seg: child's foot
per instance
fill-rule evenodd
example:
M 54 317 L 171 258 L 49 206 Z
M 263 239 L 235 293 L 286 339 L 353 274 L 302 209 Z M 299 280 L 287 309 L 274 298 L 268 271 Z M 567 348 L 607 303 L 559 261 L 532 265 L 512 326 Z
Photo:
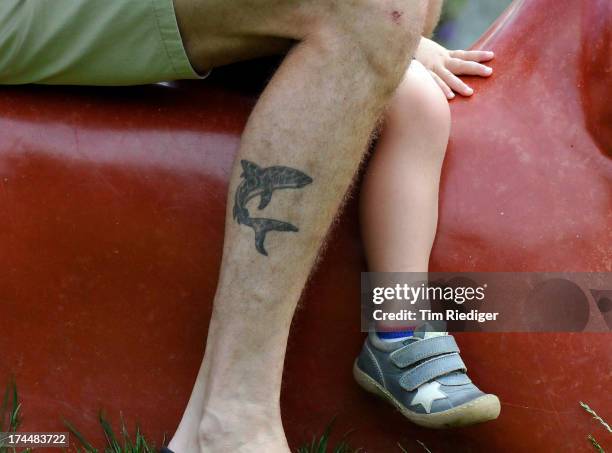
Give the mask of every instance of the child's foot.
M 415 337 L 401 341 L 391 342 L 382 342 L 376 333 L 370 333 L 359 356 L 355 362 L 353 372 L 357 383 L 366 390 L 382 397 L 391 403 L 407 418 L 418 425 L 430 428 L 444 428 L 464 426 L 496 419 L 500 412 L 500 402 L 496 395 L 483 393 L 471 381 L 466 372 L 466 367 L 458 354 L 459 350 L 452 336 L 445 334 L 429 334 L 415 333 Z

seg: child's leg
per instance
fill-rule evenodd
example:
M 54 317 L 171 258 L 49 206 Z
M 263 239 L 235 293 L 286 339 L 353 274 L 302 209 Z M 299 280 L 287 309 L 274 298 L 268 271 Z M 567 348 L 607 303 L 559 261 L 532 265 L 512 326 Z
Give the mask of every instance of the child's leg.
M 440 171 L 449 136 L 450 116 L 448 104 L 444 94 L 422 65 L 413 61 L 387 113 L 385 127 L 366 174 L 361 197 L 361 211 L 363 235 L 370 270 L 377 272 L 427 272 L 429 256 L 436 230 Z M 366 390 L 390 400 L 403 415 L 418 425 L 434 428 L 444 428 L 469 425 L 495 419 L 500 414 L 500 401 L 495 395 L 484 393 L 474 385 L 466 373 L 466 368 L 458 353 L 459 349 L 453 337 L 443 332 L 425 332 L 413 333 L 414 325 L 404 322 L 380 322 L 375 326 L 378 331 L 369 334 L 354 365 L 353 372 L 356 381 Z M 391 312 L 406 307 L 390 305 L 386 301 L 385 308 Z M 417 275 L 416 281 L 425 276 Z
M 365 175 L 361 195 L 361 228 L 370 272 L 427 272 L 429 257 L 436 231 L 438 208 L 438 191 L 441 168 L 450 132 L 450 112 L 447 99 L 426 69 L 414 59 L 387 112 L 384 128 Z
M 431 250 L 436 231 L 438 210 L 438 191 L 441 168 L 450 132 L 450 111 L 446 97 L 426 69 L 417 60 L 413 60 L 386 113 L 384 128 L 365 175 L 360 199 L 362 234 L 370 272 L 412 272 L 415 285 L 425 279 Z M 411 336 L 415 327 L 414 323 L 395 321 L 380 321 L 376 325 L 380 338 L 387 341 L 396 341 Z M 395 311 L 405 307 L 387 302 L 387 311 Z

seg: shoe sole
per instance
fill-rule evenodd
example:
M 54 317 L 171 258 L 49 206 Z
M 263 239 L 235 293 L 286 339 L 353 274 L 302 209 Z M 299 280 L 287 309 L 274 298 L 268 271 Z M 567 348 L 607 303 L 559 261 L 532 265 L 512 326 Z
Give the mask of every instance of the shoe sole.
M 474 400 L 454 408 L 439 412 L 428 414 L 423 414 L 415 412 L 407 408 L 401 403 L 387 390 L 376 381 L 358 367 L 356 359 L 353 369 L 353 375 L 357 383 L 365 390 L 378 396 L 383 398 L 394 406 L 407 418 L 412 422 L 420 426 L 428 428 L 440 429 L 466 426 L 497 419 L 500 413 L 500 402 L 497 396 L 490 394 L 484 395 Z

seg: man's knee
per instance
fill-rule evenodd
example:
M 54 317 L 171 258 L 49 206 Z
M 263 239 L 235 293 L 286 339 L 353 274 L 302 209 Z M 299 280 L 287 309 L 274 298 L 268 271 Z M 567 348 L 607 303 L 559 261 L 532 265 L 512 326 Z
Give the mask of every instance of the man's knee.
M 322 0 L 327 7 L 326 18 L 323 22 L 324 26 L 331 27 L 332 32 L 338 33 L 340 37 L 346 39 L 359 51 L 363 52 L 366 61 L 377 74 L 391 81 L 396 85 L 401 79 L 420 38 L 427 10 L 427 0 L 357 0 L 353 1 L 339 0 Z
M 214 66 L 251 57 L 281 52 L 287 49 L 293 41 L 314 40 L 318 39 L 324 51 L 341 42 L 343 51 L 362 53 L 367 63 L 379 74 L 386 78 L 397 78 L 398 82 L 420 37 L 427 12 L 427 0 L 313 0 L 306 2 L 299 0 L 262 0 L 255 2 L 247 0 L 238 0 L 230 2 L 223 0 L 174 0 L 177 17 L 188 52 L 196 62 L 201 61 Z

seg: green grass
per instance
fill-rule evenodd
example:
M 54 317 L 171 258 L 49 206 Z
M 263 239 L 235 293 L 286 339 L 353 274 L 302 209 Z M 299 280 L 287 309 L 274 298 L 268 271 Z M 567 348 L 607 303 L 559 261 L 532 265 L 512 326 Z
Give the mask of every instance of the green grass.
M 101 411 L 99 414 L 99 420 L 101 427 L 106 439 L 107 444 L 104 448 L 100 450 L 92 446 L 88 440 L 78 431 L 72 423 L 65 419 L 63 421 L 68 430 L 76 437 L 81 446 L 75 450 L 79 453 L 153 453 L 157 452 L 157 447 L 152 443 L 148 442 L 137 426 L 134 441 L 129 433 L 122 416 L 121 419 L 120 435 L 116 435 L 109 421 L 104 416 Z M 162 441 L 163 446 L 165 443 L 165 437 Z
M 314 437 L 310 443 L 302 446 L 297 449 L 297 453 L 357 453 L 364 450 L 360 448 L 355 449 L 347 443 L 347 438 L 350 433 L 347 433 L 339 442 L 339 443 L 332 447 L 329 444 L 329 440 L 335 420 L 332 420 L 319 438 Z
M 0 408 L 0 432 L 16 432 L 21 423 L 21 417 L 20 413 L 21 407 L 19 400 L 17 388 L 14 378 L 11 379 L 5 391 Z M 0 439 L 0 453 L 16 453 L 16 449 L 12 447 L 8 447 L 4 445 L 4 439 Z M 22 451 L 25 453 L 32 451 L 27 449 Z
M 63 418 L 64 424 L 77 441 L 76 452 L 81 453 L 157 453 L 157 448 L 155 444 L 147 440 L 137 426 L 134 436 L 130 434 L 122 417 L 118 435 L 101 411 L 98 417 L 101 428 L 106 440 L 106 445 L 101 448 L 97 448 L 92 445 L 73 423 Z M 11 379 L 5 391 L 0 408 L 0 432 L 17 432 L 21 422 L 21 405 L 15 381 Z M 347 440 L 349 432 L 335 445 L 330 445 L 330 436 L 333 429 L 334 421 L 332 421 L 324 431 L 322 435 L 297 449 L 297 453 L 358 453 L 364 450 L 350 446 Z M 0 442 L 0 453 L 18 453 L 15 448 L 4 447 Z M 30 448 L 19 453 L 31 453 Z M 165 445 L 166 441 L 165 436 L 160 445 Z
M 583 409 L 588 413 L 593 416 L 594 420 L 598 421 L 608 432 L 612 433 L 612 427 L 602 418 L 592 409 L 585 403 L 581 401 L 580 400 L 580 404 Z
M 587 404 L 581 401 L 579 403 L 581 407 L 606 429 L 608 432 L 612 433 L 612 429 L 608 423 L 601 417 Z M 588 434 L 587 439 L 592 445 L 596 452 L 601 453 L 605 453 L 604 449 L 601 446 L 592 434 Z
M 112 427 L 106 418 L 100 412 L 99 420 L 106 439 L 107 445 L 104 449 L 99 450 L 92 446 L 88 440 L 68 421 L 64 419 L 64 423 L 72 434 L 75 436 L 81 445 L 76 451 L 80 453 L 154 453 L 158 450 L 152 444 L 148 443 L 138 428 L 136 431 L 136 437 L 133 442 L 123 420 L 121 422 L 121 435 L 116 435 Z M 297 453 L 358 453 L 364 451 L 360 448 L 356 449 L 350 446 L 347 441 L 348 433 L 334 446 L 330 446 L 330 437 L 334 422 L 332 421 L 327 427 L 321 436 L 317 438 L 313 438 L 311 442 L 302 446 L 297 449 Z M 165 439 L 161 444 L 165 444 Z
M 116 433 L 107 418 L 100 411 L 99 421 L 106 440 L 106 445 L 99 449 L 93 446 L 72 423 L 64 418 L 63 423 L 77 440 L 80 446 L 76 446 L 77 453 L 157 453 L 157 445 L 148 441 L 137 426 L 134 436 L 130 434 L 122 416 L 119 435 Z M 21 405 L 15 380 L 11 379 L 4 393 L 0 407 L 0 432 L 16 432 L 21 424 Z M 362 448 L 352 447 L 348 442 L 349 433 L 343 436 L 335 445 L 331 445 L 330 439 L 335 420 L 331 421 L 320 436 L 316 436 L 308 443 L 298 448 L 295 453 L 354 453 L 365 452 Z M 588 405 L 581 401 L 580 406 L 608 432 L 612 432 L 611 426 Z M 589 434 L 587 438 L 597 453 L 606 453 L 593 435 Z M 18 453 L 15 448 L 4 446 L 0 438 L 0 453 Z M 416 440 L 425 453 L 432 453 L 423 442 Z M 398 443 L 399 450 L 405 453 L 409 452 Z M 26 449 L 19 453 L 30 453 L 32 449 Z M 160 445 L 164 445 L 166 441 L 164 436 Z
M 596 452 L 597 451 L 599 453 L 605 453 L 605 452 L 601 446 L 594 437 L 590 434 L 587 437 L 587 439 L 592 445 Z

